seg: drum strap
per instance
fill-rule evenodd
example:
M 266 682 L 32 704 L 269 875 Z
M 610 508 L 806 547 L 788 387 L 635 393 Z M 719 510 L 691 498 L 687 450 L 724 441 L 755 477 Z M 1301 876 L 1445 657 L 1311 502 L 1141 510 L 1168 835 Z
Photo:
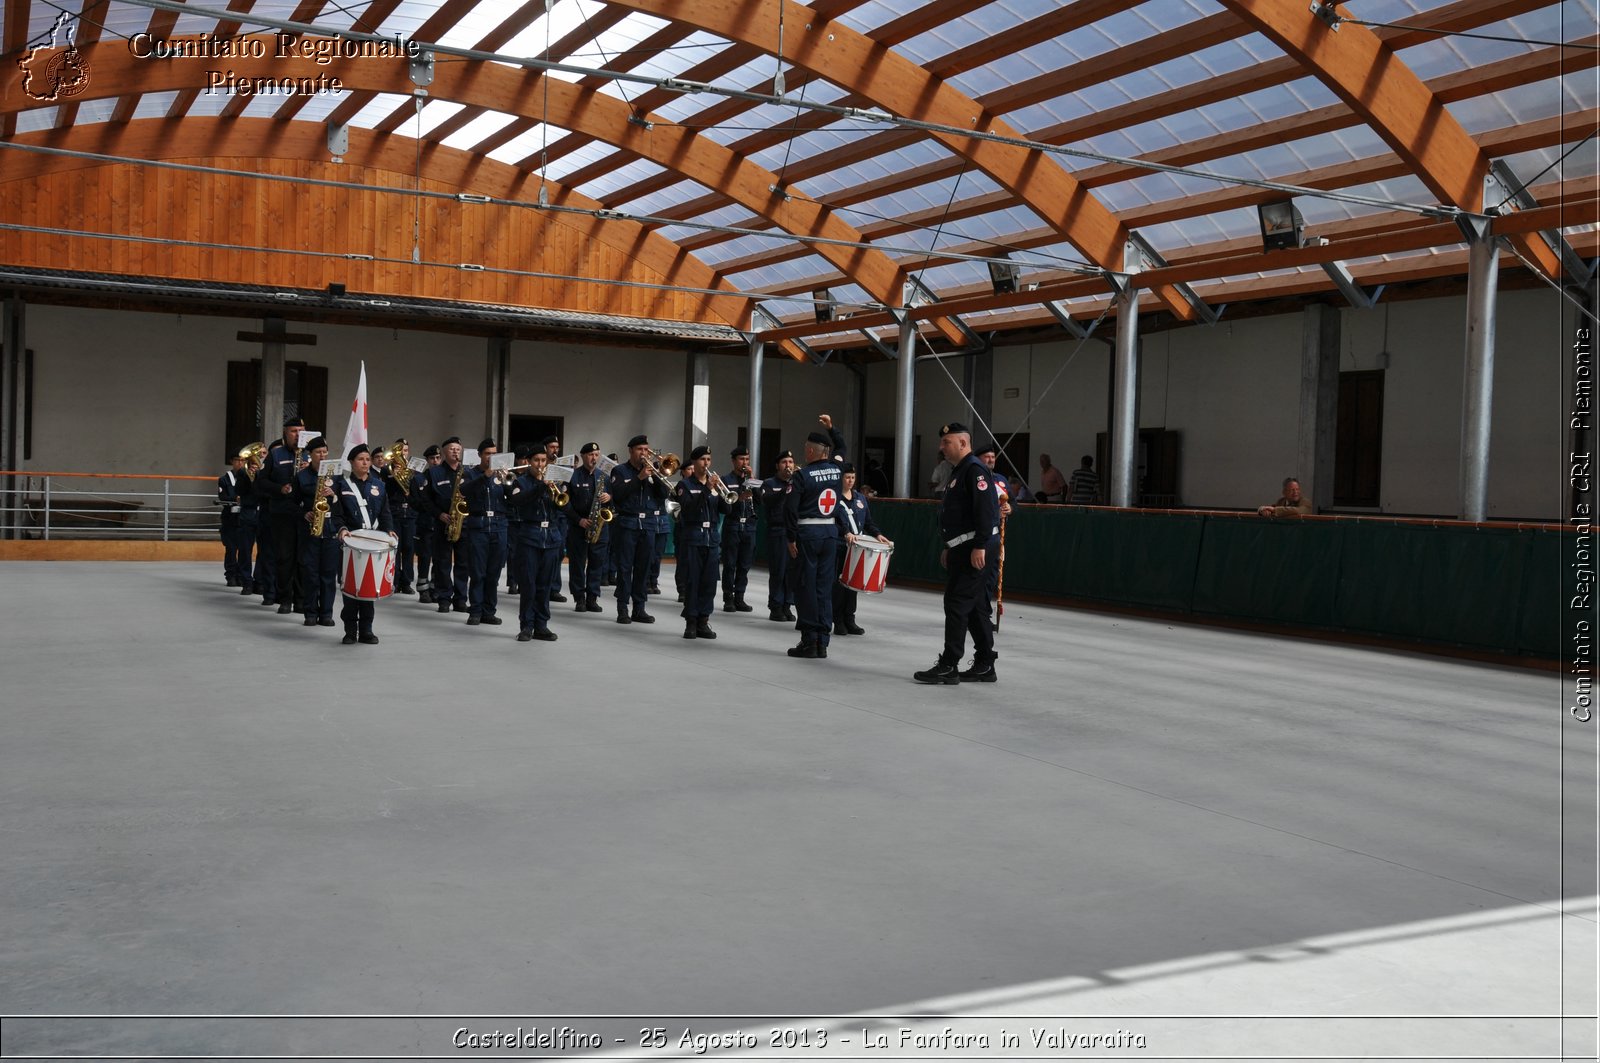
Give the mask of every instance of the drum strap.
M 861 532 L 856 523 L 853 512 L 853 507 L 846 501 L 844 505 L 845 514 L 851 530 L 851 534 L 860 536 Z
M 362 493 L 363 484 L 353 479 L 349 482 L 361 513 L 363 530 L 372 530 L 375 526 L 371 515 L 369 511 L 366 499 Z

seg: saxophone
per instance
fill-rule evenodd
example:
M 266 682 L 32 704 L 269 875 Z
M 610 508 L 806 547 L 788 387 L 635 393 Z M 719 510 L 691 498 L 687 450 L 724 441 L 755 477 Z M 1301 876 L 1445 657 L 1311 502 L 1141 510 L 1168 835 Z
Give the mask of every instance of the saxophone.
M 448 541 L 454 543 L 459 541 L 467 514 L 467 506 L 461 490 L 462 469 L 458 468 L 453 475 L 447 537 Z
M 312 513 L 310 534 L 314 539 L 322 536 L 326 520 L 330 510 L 329 500 L 322 492 L 330 485 L 332 476 L 319 476 L 316 482 L 315 497 Z
M 591 545 L 597 544 L 606 524 L 613 520 L 614 514 L 610 507 L 603 506 L 600 497 L 603 491 L 603 482 L 597 474 L 593 481 L 592 501 L 587 517 L 590 523 L 586 535 L 586 542 Z

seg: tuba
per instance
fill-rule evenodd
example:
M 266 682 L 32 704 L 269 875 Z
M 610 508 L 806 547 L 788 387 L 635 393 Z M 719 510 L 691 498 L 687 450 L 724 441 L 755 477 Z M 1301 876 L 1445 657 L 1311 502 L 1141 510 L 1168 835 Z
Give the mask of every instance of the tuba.
M 390 470 L 390 474 L 403 493 L 409 493 L 412 471 L 405 462 L 403 455 L 404 442 L 398 442 L 383 450 L 383 457 Z
M 248 480 L 253 483 L 255 471 L 261 467 L 264 462 L 267 452 L 267 448 L 263 442 L 257 441 L 247 445 L 239 451 L 237 456 L 246 462 L 245 471 Z

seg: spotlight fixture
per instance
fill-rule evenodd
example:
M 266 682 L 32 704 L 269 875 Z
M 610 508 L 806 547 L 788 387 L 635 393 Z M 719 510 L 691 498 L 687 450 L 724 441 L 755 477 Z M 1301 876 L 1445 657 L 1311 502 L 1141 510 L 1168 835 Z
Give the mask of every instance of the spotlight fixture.
M 347 289 L 345 283 L 332 282 L 327 285 L 327 295 L 330 300 L 345 297 Z
M 1268 251 L 1304 246 L 1304 220 L 1291 199 L 1261 203 L 1257 206 L 1264 249 Z
M 1010 261 L 1008 254 L 1003 254 L 999 260 L 989 260 L 987 264 L 992 286 L 995 294 L 1005 294 L 1017 292 L 1020 275 L 1020 266 Z
M 819 323 L 831 321 L 835 318 L 836 301 L 829 289 L 817 289 L 813 291 L 814 310 L 816 319 Z

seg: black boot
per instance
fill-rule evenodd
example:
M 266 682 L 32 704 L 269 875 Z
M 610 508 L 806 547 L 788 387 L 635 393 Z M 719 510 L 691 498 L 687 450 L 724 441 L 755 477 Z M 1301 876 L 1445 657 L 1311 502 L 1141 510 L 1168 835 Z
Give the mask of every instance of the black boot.
M 997 676 L 992 658 L 988 659 L 975 657 L 971 668 L 959 672 L 959 681 L 964 682 L 977 682 L 990 683 L 997 682 Z
M 752 612 L 753 608 L 742 598 L 735 597 L 734 602 L 734 607 L 737 612 Z
M 946 664 L 941 657 L 931 669 L 914 673 L 913 677 L 916 682 L 929 684 L 958 685 L 961 680 L 955 664 Z
M 784 610 L 783 621 L 792 622 L 796 621 L 796 616 L 791 606 L 785 605 Z
M 708 618 L 701 617 L 697 622 L 696 637 L 703 639 L 713 639 L 717 638 L 716 633 L 710 628 Z
M 773 608 L 769 610 L 769 620 L 776 622 L 781 622 L 785 620 L 784 611 L 780 608 Z
M 843 636 L 847 634 L 844 622 L 841 620 L 835 620 L 833 627 L 833 634 L 839 636 Z
M 598 613 L 603 611 L 596 597 L 588 597 L 585 612 Z
M 787 652 L 788 656 L 796 658 L 815 659 L 818 655 L 816 642 L 802 640 L 797 646 L 789 648 Z
M 732 598 L 724 598 L 722 608 L 724 612 L 731 612 L 735 611 L 735 607 Z
M 682 636 L 685 639 L 696 639 L 698 636 L 696 619 L 691 618 L 686 618 L 686 626 Z
M 855 623 L 854 616 L 843 620 L 843 625 L 846 633 L 850 635 L 862 635 L 865 633 L 864 629 Z

